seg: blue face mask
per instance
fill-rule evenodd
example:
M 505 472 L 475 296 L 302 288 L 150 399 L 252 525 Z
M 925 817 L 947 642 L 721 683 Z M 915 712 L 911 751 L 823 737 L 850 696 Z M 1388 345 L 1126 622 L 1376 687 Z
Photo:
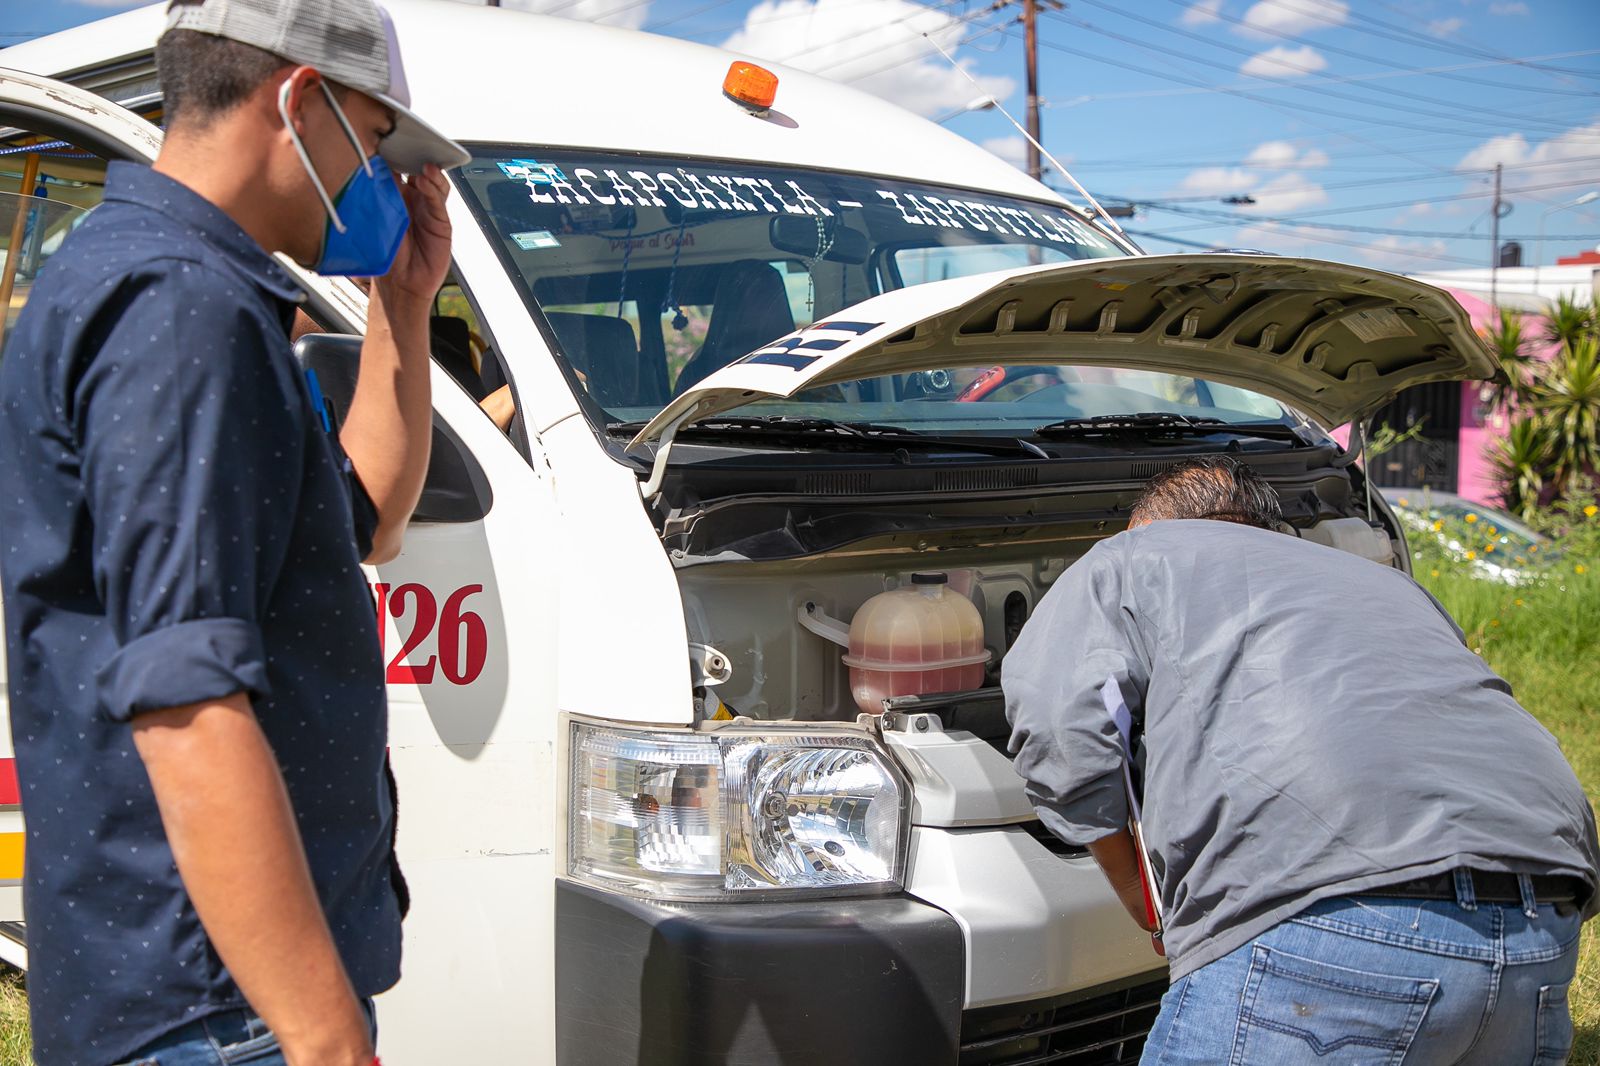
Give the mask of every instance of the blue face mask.
M 323 202 L 327 218 L 322 250 L 313 268 L 320 275 L 363 277 L 381 276 L 389 271 L 409 226 L 409 213 L 390 167 L 381 157 L 367 157 L 356 134 L 324 81 L 320 87 L 361 161 L 335 197 L 330 198 L 289 118 L 287 107 L 289 84 L 286 80 L 280 91 L 277 105 L 305 169 Z

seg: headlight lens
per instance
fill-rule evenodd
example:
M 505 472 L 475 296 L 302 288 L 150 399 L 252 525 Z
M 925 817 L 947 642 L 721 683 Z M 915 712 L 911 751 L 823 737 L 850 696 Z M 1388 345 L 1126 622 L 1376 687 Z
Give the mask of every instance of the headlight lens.
M 668 899 L 725 899 L 797 890 L 825 890 L 837 895 L 897 889 L 903 880 L 910 789 L 888 755 L 867 737 L 822 732 L 724 729 L 708 733 L 642 731 L 574 722 L 571 726 L 568 873 L 576 879 L 610 889 Z

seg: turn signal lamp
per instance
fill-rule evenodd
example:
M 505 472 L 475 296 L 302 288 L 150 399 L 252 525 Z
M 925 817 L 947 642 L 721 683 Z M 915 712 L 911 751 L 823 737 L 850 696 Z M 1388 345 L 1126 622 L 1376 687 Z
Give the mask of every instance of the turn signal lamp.
M 778 82 L 777 76 L 769 70 L 749 62 L 736 61 L 731 64 L 723 84 L 723 92 L 728 98 L 753 111 L 762 112 L 771 108 L 775 99 Z

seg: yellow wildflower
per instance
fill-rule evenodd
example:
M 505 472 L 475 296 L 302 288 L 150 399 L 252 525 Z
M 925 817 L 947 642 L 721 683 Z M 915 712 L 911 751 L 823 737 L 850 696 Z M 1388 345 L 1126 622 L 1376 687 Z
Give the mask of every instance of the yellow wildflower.
M 1583 514 L 1588 517 L 1594 517 L 1600 510 L 1595 504 L 1590 504 L 1584 508 Z
M 1478 519 L 1477 515 L 1473 513 L 1467 513 L 1464 520 L 1468 523 L 1475 523 Z
M 1535 544 L 1529 546 L 1528 551 L 1531 553 L 1537 552 L 1539 547 Z
M 1484 549 L 1485 553 L 1489 553 L 1495 551 L 1495 545 L 1492 543 L 1488 543 Z
M 1399 505 L 1403 507 L 1409 506 L 1409 500 L 1404 497 L 1400 497 L 1398 500 Z
M 1513 601 L 1516 606 L 1524 606 L 1525 604 L 1523 599 L 1518 598 Z
M 1442 520 L 1437 520 L 1433 522 L 1432 527 L 1433 531 L 1437 532 L 1442 530 L 1444 524 Z
M 1491 627 L 1499 627 L 1500 623 L 1499 619 L 1493 619 L 1490 623 Z
M 1587 569 L 1583 564 L 1577 564 L 1574 568 L 1576 574 L 1580 575 L 1586 573 Z
M 1465 554 L 1465 558 L 1468 560 L 1472 560 L 1476 558 L 1476 552 L 1472 551 L 1467 551 Z

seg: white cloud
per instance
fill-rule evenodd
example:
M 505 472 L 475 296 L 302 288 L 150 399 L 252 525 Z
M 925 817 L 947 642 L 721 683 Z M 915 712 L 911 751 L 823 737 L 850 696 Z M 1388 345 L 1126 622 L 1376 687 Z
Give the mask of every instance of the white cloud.
M 1184 10 L 1181 20 L 1184 25 L 1192 26 L 1217 22 L 1221 19 L 1219 15 L 1223 0 L 1197 0 Z
M 762 0 L 747 13 L 744 26 L 722 43 L 724 49 L 806 70 L 861 88 L 928 117 L 966 107 L 974 98 L 987 94 L 1003 99 L 1014 91 L 1017 83 L 1009 77 L 975 75 L 978 89 L 928 46 L 930 38 L 953 53 L 967 27 L 956 17 L 908 0 Z M 971 71 L 971 61 L 962 61 L 963 68 Z
M 1246 165 L 1274 169 L 1310 169 L 1326 166 L 1330 159 L 1321 149 L 1311 148 L 1301 152 L 1290 141 L 1275 140 L 1262 143 L 1252 150 L 1244 161 Z
M 1019 169 L 1025 167 L 1027 152 L 1027 144 L 1021 136 L 1013 135 L 987 139 L 981 142 L 981 147 Z
M 1390 235 L 1368 239 L 1355 234 L 1309 226 L 1285 226 L 1272 222 L 1260 222 L 1237 229 L 1227 243 L 1230 247 L 1241 247 L 1359 264 L 1397 272 L 1418 271 L 1439 265 L 1427 256 L 1446 254 L 1448 247 L 1444 240 L 1421 240 Z
M 1264 214 L 1283 214 L 1328 202 L 1328 195 L 1321 185 L 1297 173 L 1284 173 L 1273 177 L 1250 192 L 1256 203 L 1240 207 L 1243 212 Z
M 1513 169 L 1505 174 L 1505 192 L 1514 191 L 1519 184 L 1555 185 L 1566 182 L 1580 183 L 1595 180 L 1596 174 L 1591 158 L 1597 153 L 1595 146 L 1600 137 L 1600 120 L 1585 126 L 1572 128 L 1545 141 L 1532 145 L 1520 131 L 1489 139 L 1467 153 L 1456 165 L 1458 171 L 1491 170 L 1498 163 L 1514 168 L 1524 164 L 1540 164 L 1535 168 L 1520 171 Z
M 501 0 L 502 7 L 539 14 L 553 14 L 564 18 L 636 30 L 644 25 L 650 12 L 650 2 L 636 3 L 632 0 L 577 0 L 576 4 L 569 0 Z
M 1342 25 L 1349 16 L 1349 5 L 1343 0 L 1258 0 L 1246 13 L 1238 30 L 1242 35 L 1260 38 L 1272 38 Z
M 1177 186 L 1177 191 L 1186 195 L 1219 197 L 1244 193 L 1253 188 L 1260 178 L 1253 172 L 1234 168 L 1210 167 L 1191 171 Z
M 1531 14 L 1529 6 L 1519 0 L 1519 2 L 1498 2 L 1490 4 L 1488 10 L 1491 15 L 1504 16 L 1526 16 Z
M 1239 69 L 1242 75 L 1265 78 L 1289 78 L 1302 77 L 1325 69 L 1328 65 L 1326 59 L 1315 49 L 1307 45 L 1296 49 L 1279 46 L 1253 56 L 1244 62 Z
M 1439 37 L 1446 37 L 1456 34 L 1464 25 L 1464 20 L 1459 17 L 1449 17 L 1430 21 L 1427 25 L 1427 30 L 1431 35 Z
M 1256 203 L 1238 206 L 1241 211 L 1266 214 L 1278 214 L 1326 202 L 1328 197 L 1321 185 L 1305 177 L 1300 171 L 1325 166 L 1329 161 L 1327 154 L 1318 148 L 1299 149 L 1291 141 L 1276 140 L 1261 143 L 1248 154 L 1240 167 L 1208 167 L 1191 171 L 1175 186 L 1174 193 L 1183 196 L 1223 197 L 1249 194 Z

